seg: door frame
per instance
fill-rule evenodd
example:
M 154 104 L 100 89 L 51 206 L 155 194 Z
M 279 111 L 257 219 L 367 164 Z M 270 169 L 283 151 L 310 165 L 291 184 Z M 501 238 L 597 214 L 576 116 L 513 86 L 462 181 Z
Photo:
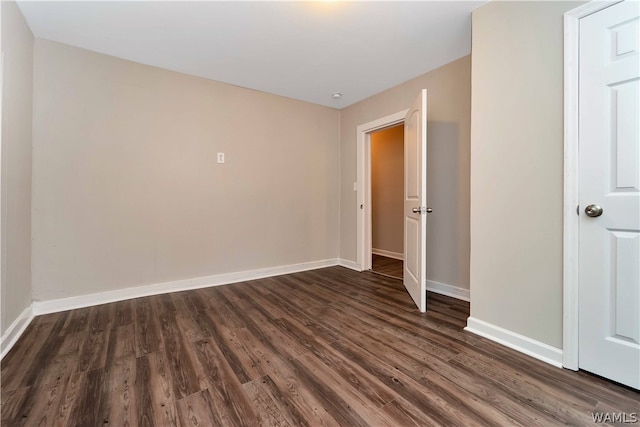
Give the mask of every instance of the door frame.
M 371 173 L 371 141 L 370 134 L 376 131 L 397 125 L 404 122 L 408 109 L 403 110 L 369 122 L 361 125 L 357 126 L 357 139 L 356 143 L 357 153 L 357 165 L 355 189 L 357 193 L 356 200 L 357 222 L 357 231 L 356 235 L 357 247 L 357 254 L 356 263 L 361 271 L 363 271 L 371 269 L 371 256 L 365 256 L 371 253 L 372 247 Z
M 580 19 L 616 4 L 624 0 L 594 0 L 564 13 L 564 187 L 563 210 L 563 344 L 562 361 L 563 367 L 573 370 L 579 370 L 579 283 L 578 279 L 579 265 L 579 217 L 577 213 L 579 201 L 579 43 Z

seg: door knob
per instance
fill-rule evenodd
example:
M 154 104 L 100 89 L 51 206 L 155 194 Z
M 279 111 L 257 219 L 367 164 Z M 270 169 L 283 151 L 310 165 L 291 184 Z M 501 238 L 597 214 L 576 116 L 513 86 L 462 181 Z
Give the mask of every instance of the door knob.
M 420 207 L 414 207 L 416 208 L 412 208 L 412 212 L 415 213 L 432 213 L 434 209 L 430 208 Z
M 585 212 L 587 216 L 592 217 L 598 217 L 602 215 L 603 213 L 603 208 L 599 206 L 594 204 L 590 204 L 585 208 Z

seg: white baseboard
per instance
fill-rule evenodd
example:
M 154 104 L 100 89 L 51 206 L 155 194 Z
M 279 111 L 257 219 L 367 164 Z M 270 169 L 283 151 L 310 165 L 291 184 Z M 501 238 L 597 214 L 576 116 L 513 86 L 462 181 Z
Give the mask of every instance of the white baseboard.
M 467 289 L 457 287 L 435 281 L 427 280 L 427 289 L 428 291 L 462 300 L 469 302 L 470 300 L 470 291 Z
M 4 358 L 5 356 L 14 345 L 34 318 L 34 314 L 31 305 L 25 309 L 11 325 L 7 329 L 0 339 L 0 359 Z
M 43 301 L 33 301 L 32 306 L 34 316 L 63 311 L 148 296 L 180 291 L 216 286 L 275 276 L 339 265 L 341 265 L 338 259 L 326 259 L 328 260 L 315 261 L 283 266 L 215 275 L 204 277 L 141 286 L 93 294 Z
M 360 272 L 362 271 L 360 267 L 360 265 L 355 262 L 348 260 L 342 259 L 338 259 L 338 265 L 354 270 Z
M 510 348 L 557 367 L 562 368 L 562 350 L 522 335 L 472 317 L 467 318 L 467 326 L 465 330 L 486 338 Z
M 374 249 L 376 248 L 372 249 L 372 253 L 378 255 L 387 257 L 399 260 L 403 260 L 405 256 L 401 253 L 394 252 L 381 249 Z

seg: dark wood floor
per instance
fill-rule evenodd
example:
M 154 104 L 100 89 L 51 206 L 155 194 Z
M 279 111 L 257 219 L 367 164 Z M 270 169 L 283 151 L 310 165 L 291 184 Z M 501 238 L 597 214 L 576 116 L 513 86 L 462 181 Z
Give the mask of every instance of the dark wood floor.
M 403 278 L 403 261 L 392 258 L 379 255 L 375 254 L 372 254 L 372 271 L 382 274 L 401 279 Z
M 399 281 L 370 273 L 357 273 L 338 266 L 319 270 L 225 286 L 143 298 L 37 317 L 2 362 L 2 425 L 121 426 L 297 425 L 390 426 L 419 425 L 593 425 L 591 412 L 638 412 L 640 394 L 588 374 L 555 368 L 462 330 L 469 312 L 468 303 L 429 293 L 429 313 L 419 314 Z

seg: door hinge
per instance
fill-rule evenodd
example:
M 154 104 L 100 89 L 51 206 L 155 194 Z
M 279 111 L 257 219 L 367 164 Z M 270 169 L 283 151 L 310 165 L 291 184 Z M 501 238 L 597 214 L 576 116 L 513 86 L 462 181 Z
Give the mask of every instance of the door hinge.
M 579 216 L 580 215 L 579 210 L 579 205 L 577 205 L 576 212 L 577 215 Z

